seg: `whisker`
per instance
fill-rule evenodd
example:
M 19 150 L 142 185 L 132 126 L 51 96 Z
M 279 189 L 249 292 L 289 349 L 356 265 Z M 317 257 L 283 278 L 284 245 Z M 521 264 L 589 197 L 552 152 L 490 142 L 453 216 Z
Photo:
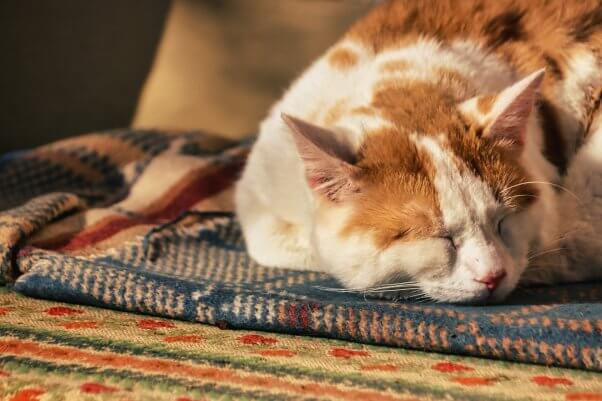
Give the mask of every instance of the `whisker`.
M 527 194 L 518 194 L 520 195 L 516 195 L 509 197 L 508 197 L 505 199 L 509 202 L 511 202 L 518 198 L 532 198 L 539 199 L 539 196 Z
M 419 285 L 419 283 L 414 281 L 409 281 L 407 282 L 393 283 L 376 286 L 364 288 L 367 289 L 385 289 L 394 287 L 407 286 Z
M 562 190 L 574 197 L 577 200 L 581 202 L 580 198 L 574 193 L 567 188 L 561 185 L 555 183 L 544 181 L 526 181 L 528 182 L 524 182 L 513 185 L 505 188 L 501 191 L 503 194 L 510 190 L 520 186 L 532 184 L 545 184 Z
M 520 194 L 512 196 L 511 196 L 506 199 L 513 199 L 521 197 L 525 197 L 540 198 L 536 195 L 528 194 Z
M 314 286 L 314 288 L 319 290 L 331 292 L 344 293 L 360 293 L 366 290 L 362 289 L 356 289 L 338 288 L 324 287 L 318 286 Z
M 321 290 L 333 292 L 349 293 L 354 292 L 376 292 L 381 290 L 394 289 L 399 289 L 410 288 L 419 286 L 418 282 L 410 281 L 409 282 L 393 283 L 379 286 L 367 287 L 338 288 L 330 287 L 318 286 L 314 286 L 314 288 Z
M 368 289 L 381 288 L 385 288 L 399 285 L 410 284 L 418 284 L 418 282 L 416 281 L 406 281 L 402 282 L 391 283 L 387 284 L 377 285 L 370 287 L 359 287 L 351 288 L 356 289 L 361 289 L 363 290 Z
M 417 289 L 412 291 L 414 292 L 412 293 L 403 295 L 404 299 L 412 301 L 427 301 L 431 298 L 427 296 L 422 289 Z
M 530 254 L 528 255 L 528 259 L 529 261 L 541 256 L 545 255 L 550 253 L 557 252 L 564 250 L 567 250 L 567 248 L 561 247 L 557 248 L 542 251 L 534 254 Z
M 395 297 L 394 301 L 403 300 L 421 303 L 433 302 L 433 299 L 424 293 L 419 283 L 414 281 L 386 284 L 379 286 L 355 288 L 337 288 L 318 286 L 314 286 L 314 288 L 326 291 L 341 293 L 357 293 L 362 295 L 367 302 L 367 296 L 370 295 L 399 292 L 399 297 Z
M 549 245 L 556 244 L 559 242 L 566 240 L 568 237 L 570 235 L 578 231 L 579 230 L 573 230 L 573 232 L 568 232 L 564 234 L 549 242 L 548 243 Z
M 378 293 L 397 292 L 402 291 L 408 289 L 414 289 L 419 287 L 401 287 L 401 288 L 381 289 L 364 291 L 367 293 Z
M 420 284 L 418 283 L 397 283 L 395 284 L 387 285 L 371 287 L 366 289 L 373 290 L 387 289 L 394 288 L 398 288 L 409 287 L 420 286 Z
M 415 301 L 417 303 L 429 303 L 433 300 L 429 298 L 431 297 L 421 297 L 416 299 L 412 301 Z

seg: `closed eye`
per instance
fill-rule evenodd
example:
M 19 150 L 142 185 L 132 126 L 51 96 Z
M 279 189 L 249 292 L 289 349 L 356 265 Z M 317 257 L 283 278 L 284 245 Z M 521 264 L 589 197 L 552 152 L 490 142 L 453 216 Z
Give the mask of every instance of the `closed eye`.
M 506 215 L 499 219 L 499 220 L 497 224 L 497 231 L 500 238 L 501 238 L 506 244 L 509 239 L 509 231 L 507 226 L 507 222 L 509 215 Z

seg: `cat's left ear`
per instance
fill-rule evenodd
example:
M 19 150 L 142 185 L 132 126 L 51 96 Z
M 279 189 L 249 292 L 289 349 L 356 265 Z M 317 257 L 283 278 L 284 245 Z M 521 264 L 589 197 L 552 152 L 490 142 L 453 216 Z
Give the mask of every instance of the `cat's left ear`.
M 338 203 L 347 200 L 360 190 L 357 178 L 360 173 L 360 168 L 354 165 L 355 157 L 350 146 L 336 137 L 335 133 L 325 128 L 320 127 L 287 114 L 283 113 L 282 118 L 290 130 L 299 155 L 304 165 L 307 182 L 316 194 L 332 202 Z
M 521 149 L 525 143 L 529 120 L 536 104 L 539 89 L 544 77 L 544 68 L 531 74 L 495 95 L 483 95 L 467 100 L 460 105 L 460 109 L 478 123 L 483 124 L 483 136 L 516 149 Z

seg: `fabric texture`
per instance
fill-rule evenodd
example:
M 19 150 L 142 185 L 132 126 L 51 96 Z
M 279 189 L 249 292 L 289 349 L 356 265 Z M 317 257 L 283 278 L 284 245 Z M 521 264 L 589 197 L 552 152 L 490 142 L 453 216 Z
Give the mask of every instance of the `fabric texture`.
M 196 135 L 170 135 L 152 131 L 120 131 L 71 139 L 31 151 L 6 156 L 0 160 L 0 200 L 5 211 L 0 214 L 0 260 L 3 278 L 22 294 L 38 297 L 210 324 L 225 328 L 248 329 L 333 338 L 364 343 L 602 371 L 602 288 L 599 283 L 518 290 L 504 305 L 470 306 L 392 302 L 369 298 L 362 294 L 337 293 L 328 289 L 340 287 L 332 277 L 322 273 L 266 268 L 255 264 L 246 253 L 240 229 L 232 214 L 232 186 L 243 165 L 250 145 L 218 146 L 208 137 Z
M 27 298 L 0 287 L 0 399 L 9 401 L 82 400 L 124 401 L 277 400 L 433 401 L 485 401 L 510 400 L 583 401 L 602 400 L 602 383 L 599 373 L 420 352 L 387 347 L 365 345 L 335 340 L 259 332 L 224 330 L 212 326 Z

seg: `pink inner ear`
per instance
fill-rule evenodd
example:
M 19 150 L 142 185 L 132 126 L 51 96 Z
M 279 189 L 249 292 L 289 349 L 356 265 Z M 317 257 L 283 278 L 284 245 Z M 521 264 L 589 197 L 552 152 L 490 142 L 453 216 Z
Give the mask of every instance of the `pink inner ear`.
M 328 130 L 283 113 L 282 118 L 290 129 L 299 154 L 304 164 L 308 185 L 318 194 L 333 202 L 342 202 L 360 190 L 355 178 L 360 170 L 352 164 L 354 157 L 351 148 L 337 141 L 335 134 Z
M 538 90 L 542 82 L 544 74 L 544 70 L 539 70 L 532 74 L 505 90 L 500 94 L 498 102 L 506 103 L 489 128 L 487 136 L 495 140 L 504 141 L 516 146 L 522 147 L 525 142 L 526 132 L 530 116 L 534 108 L 537 97 Z
M 526 131 L 528 121 L 532 107 L 532 103 L 531 103 L 517 99 L 515 103 L 511 104 L 508 109 L 504 111 L 502 115 L 496 119 L 489 129 L 489 137 L 495 140 L 501 140 L 506 141 L 514 145 L 523 146 L 525 141 Z

